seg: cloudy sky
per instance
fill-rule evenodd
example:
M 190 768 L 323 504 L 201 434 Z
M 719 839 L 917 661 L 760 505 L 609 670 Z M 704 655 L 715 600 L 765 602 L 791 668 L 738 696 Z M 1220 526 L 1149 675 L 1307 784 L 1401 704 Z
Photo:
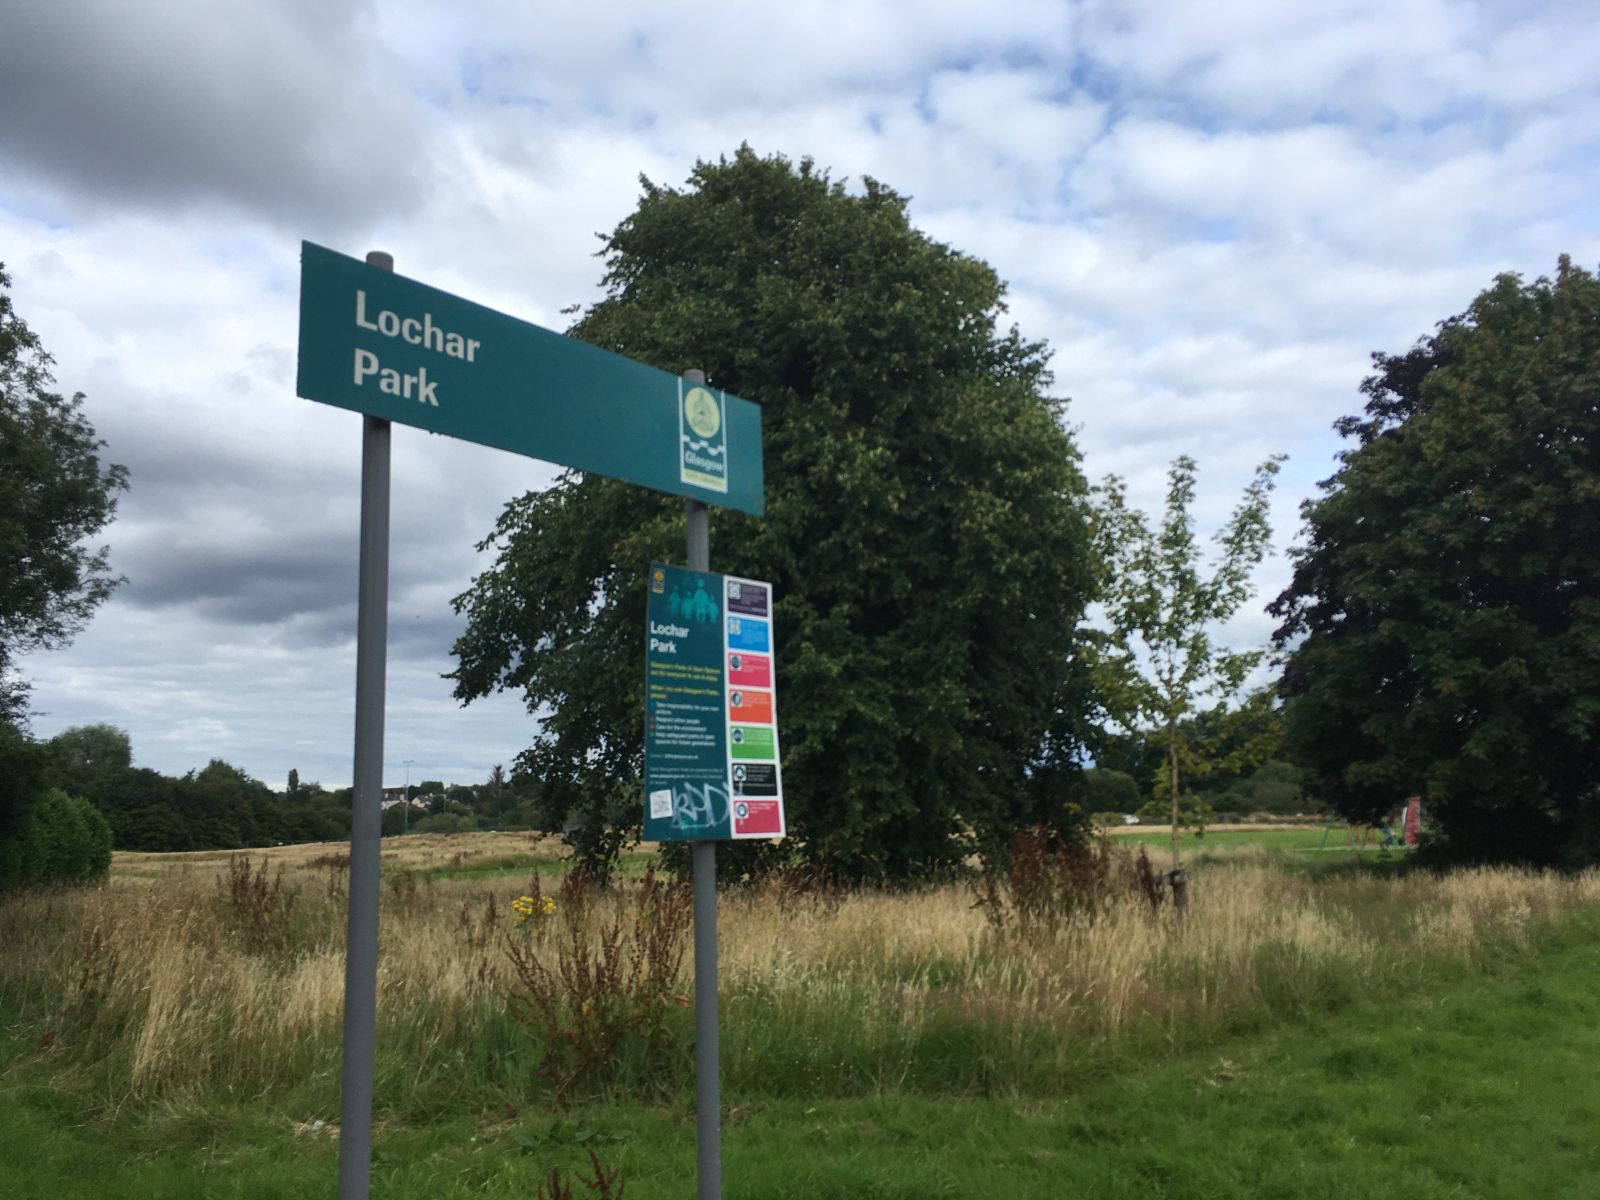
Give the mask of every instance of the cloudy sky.
M 178 774 L 219 755 L 279 788 L 290 768 L 333 787 L 350 781 L 360 418 L 294 396 L 299 242 L 306 238 L 355 256 L 388 249 L 401 272 L 557 330 L 565 307 L 598 299 L 597 239 L 636 205 L 639 176 L 681 185 L 694 163 L 738 148 L 812 158 L 854 184 L 868 174 L 907 194 L 920 229 L 992 264 L 1011 285 L 1012 314 L 1027 335 L 1049 340 L 1089 475 L 1124 474 L 1140 502 L 1158 504 L 1165 466 L 1179 452 L 1200 460 L 1203 528 L 1225 515 L 1255 464 L 1276 450 L 1291 454 L 1274 511 L 1280 553 L 1259 572 L 1263 601 L 1283 584 L 1301 502 L 1333 468 L 1333 420 L 1355 409 L 1371 350 L 1401 351 L 1505 271 L 1550 274 L 1561 251 L 1593 269 L 1600 260 L 1600 12 L 1592 0 L 1130 3 L 1052 0 L 546 4 L 524 0 L 240 0 L 236 3 L 27 0 L 11 7 L 0 47 L 0 247 L 17 308 L 56 357 L 59 388 L 87 393 L 87 413 L 133 481 L 106 539 L 126 584 L 70 649 L 29 657 L 38 735 L 102 721 L 130 731 L 137 763 Z M 458 708 L 442 678 L 459 624 L 448 603 L 485 564 L 473 551 L 506 500 L 553 477 L 547 465 L 395 427 L 387 779 L 477 781 L 528 743 L 532 722 L 515 696 Z M 1228 630 L 1238 642 L 1265 638 L 1270 623 L 1253 611 Z

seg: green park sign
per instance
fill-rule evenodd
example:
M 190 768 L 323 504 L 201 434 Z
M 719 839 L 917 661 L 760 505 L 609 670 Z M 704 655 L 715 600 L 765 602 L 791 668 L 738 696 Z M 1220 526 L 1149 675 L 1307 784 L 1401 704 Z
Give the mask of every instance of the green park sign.
M 297 394 L 308 399 L 756 515 L 764 513 L 760 409 L 756 404 L 559 334 L 308 242 L 303 244 Z

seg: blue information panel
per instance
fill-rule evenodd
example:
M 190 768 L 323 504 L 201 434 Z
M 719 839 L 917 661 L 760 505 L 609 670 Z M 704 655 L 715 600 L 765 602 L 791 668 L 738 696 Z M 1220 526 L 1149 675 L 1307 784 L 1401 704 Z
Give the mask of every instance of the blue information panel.
M 770 653 L 770 625 L 767 620 L 743 617 L 731 613 L 727 618 L 727 633 L 728 649 L 734 650 Z

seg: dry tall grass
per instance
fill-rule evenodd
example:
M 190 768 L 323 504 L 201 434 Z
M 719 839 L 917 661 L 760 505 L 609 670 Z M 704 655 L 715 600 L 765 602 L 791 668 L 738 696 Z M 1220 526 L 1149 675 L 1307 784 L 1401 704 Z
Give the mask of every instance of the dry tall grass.
M 821 897 L 758 890 L 725 896 L 721 909 L 721 990 L 731 1015 L 759 1009 L 884 1044 L 886 1055 L 914 1053 L 921 1030 L 963 1021 L 1007 1045 L 1047 1032 L 1064 1056 L 1072 1043 L 1113 1037 L 1132 1023 L 1182 1025 L 1217 1020 L 1276 996 L 1310 994 L 1329 980 L 1354 993 L 1400 961 L 1487 958 L 1525 941 L 1541 922 L 1600 902 L 1600 873 L 1568 879 L 1501 869 L 1389 880 L 1363 875 L 1311 882 L 1262 861 L 1215 866 L 1194 880 L 1186 916 L 1152 912 L 1142 896 L 1120 896 L 1096 916 L 1079 914 L 1024 934 L 997 933 L 966 888 L 948 887 L 911 894 L 860 893 Z M 324 1073 L 336 1080 L 343 986 L 343 870 L 331 849 L 269 853 L 283 868 L 283 890 L 294 902 L 267 914 L 267 930 L 227 892 L 224 857 L 120 856 L 110 884 L 97 890 L 15 896 L 0 902 L 0 987 L 21 1001 L 22 1019 L 80 1071 L 98 1070 L 111 1092 L 127 1095 L 182 1093 L 202 1088 L 265 1089 Z M 509 902 L 520 892 L 515 881 L 420 883 L 386 861 L 379 982 L 380 1044 L 419 1073 L 447 1060 L 496 1076 L 492 1058 L 516 1036 L 532 1036 L 505 1021 L 506 939 L 530 937 L 551 948 L 560 922 L 573 920 L 586 937 L 617 913 L 618 897 L 601 895 L 581 913 L 557 912 L 542 935 L 516 924 Z M 448 864 L 459 850 L 415 839 L 405 858 L 416 866 Z M 729 1028 L 724 1043 L 739 1054 L 740 1032 Z M 505 853 L 504 842 L 472 851 L 485 856 Z

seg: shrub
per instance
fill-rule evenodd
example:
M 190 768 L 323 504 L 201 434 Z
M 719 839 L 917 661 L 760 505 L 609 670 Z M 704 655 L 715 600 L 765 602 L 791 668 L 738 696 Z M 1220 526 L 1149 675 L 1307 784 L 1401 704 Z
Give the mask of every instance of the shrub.
M 1103 768 L 1092 768 L 1083 772 L 1083 778 L 1087 793 L 1087 806 L 1092 812 L 1132 813 L 1140 806 L 1141 800 L 1138 783 L 1133 776 L 1120 771 Z
M 109 869 L 112 845 L 111 832 L 103 816 L 86 800 L 51 788 L 31 808 L 21 840 L 24 850 L 21 866 L 21 882 L 30 885 L 58 885 L 91 883 L 103 878 Z
M 412 832 L 422 834 L 434 833 L 439 834 L 452 834 L 473 831 L 476 827 L 476 823 L 472 818 L 455 813 L 447 812 L 428 815 L 411 823 Z

